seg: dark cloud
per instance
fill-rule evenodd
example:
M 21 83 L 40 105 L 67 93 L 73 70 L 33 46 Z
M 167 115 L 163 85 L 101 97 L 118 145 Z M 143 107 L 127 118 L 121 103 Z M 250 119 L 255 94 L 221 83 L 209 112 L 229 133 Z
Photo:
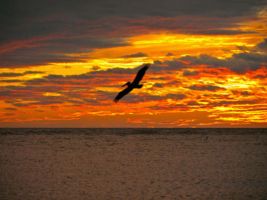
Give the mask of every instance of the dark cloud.
M 187 96 L 183 94 L 175 94 L 169 93 L 171 94 L 168 94 L 164 97 L 166 98 L 178 100 L 179 100 L 183 99 Z
M 174 54 L 170 52 L 169 52 L 165 55 L 168 56 L 174 56 Z
M 194 76 L 199 74 L 199 72 L 197 71 L 192 71 L 186 70 L 183 72 L 183 76 Z
M 196 65 L 204 64 L 212 66 L 224 66 L 224 61 L 223 59 L 219 59 L 215 57 L 204 54 L 202 54 L 198 56 L 185 56 L 181 58 L 179 58 L 183 61 L 189 61 L 191 64 Z
M 79 56 L 74 57 L 66 55 L 68 53 L 91 52 L 94 48 L 98 48 L 119 46 L 123 46 L 129 44 L 122 39 L 113 39 L 115 38 L 106 39 L 88 38 L 84 37 L 82 38 L 56 38 L 43 41 L 36 44 L 30 47 L 26 46 L 18 46 L 18 48 L 2 53 L 0 53 L 1 67 L 23 67 L 29 65 L 39 65 L 54 62 L 74 62 L 81 61 L 89 57 Z M 0 49 L 1 52 L 1 46 Z
M 46 72 L 43 71 L 26 71 L 22 74 L 24 75 L 33 74 L 42 74 Z
M 200 106 L 202 105 L 195 101 L 190 101 L 186 103 L 188 104 L 186 105 L 193 106 Z
M 171 60 L 163 61 L 154 61 L 154 62 L 150 70 L 153 72 L 170 71 L 175 71 L 184 68 L 200 65 L 205 65 L 208 67 L 215 68 L 224 67 L 229 69 L 235 72 L 242 73 L 246 72 L 250 70 L 254 70 L 258 69 L 263 66 L 267 66 L 267 41 L 266 39 L 254 47 L 249 49 L 246 48 L 246 52 L 238 53 L 234 54 L 230 57 L 223 59 L 208 55 L 204 54 L 197 56 L 184 56 L 179 58 L 175 58 Z M 192 76 L 199 74 L 196 71 L 184 70 L 183 75 L 186 76 Z
M 193 90 L 206 91 L 204 90 L 209 91 L 215 91 L 223 89 L 223 88 L 217 86 L 211 85 L 193 85 L 187 88 L 189 88 L 189 89 Z
M 39 71 L 26 71 L 22 73 L 7 72 L 1 73 L 0 72 L 0 76 L 1 78 L 5 77 L 3 78 L 13 77 L 17 77 L 26 75 L 31 74 L 42 74 L 45 72 Z
M 131 54 L 122 56 L 124 58 L 132 58 L 143 57 L 147 57 L 148 55 L 142 52 L 138 52 L 138 53 Z
M 75 0 L 65 1 L 61 0 L 55 1 L 49 0 L 43 1 L 27 0 L 23 1 L 17 0 L 5 1 L 1 3 L 0 14 L 0 67 L 13 67 L 43 64 L 51 62 L 62 62 L 83 61 L 84 57 L 69 57 L 65 53 L 90 52 L 97 48 L 128 45 L 123 38 L 128 37 L 134 34 L 148 33 L 154 30 L 164 30 L 183 33 L 198 34 L 248 34 L 252 33 L 236 29 L 236 24 L 245 19 L 255 16 L 257 12 L 267 4 L 265 0 L 253 0 L 235 1 L 229 0 L 223 1 L 205 0 L 201 1 L 191 0 L 168 0 L 164 1 L 158 0 L 131 1 L 119 0 L 105 0 L 91 1 Z
M 157 88 L 161 88 L 165 85 L 160 83 L 156 83 L 152 85 L 154 86 L 153 87 Z
M 245 72 L 249 70 L 255 70 L 261 67 L 262 66 L 266 66 L 267 64 L 267 53 L 259 53 L 252 51 L 250 52 L 235 54 L 233 54 L 230 58 L 222 59 L 207 55 L 204 54 L 199 56 L 187 56 L 180 58 L 180 59 L 184 61 L 188 61 L 193 65 L 206 65 L 209 67 L 225 67 L 230 69 L 236 72 L 241 73 Z
M 241 93 L 240 91 L 241 95 L 246 96 L 250 96 L 252 93 L 248 91 L 241 91 Z
M 265 38 L 264 41 L 263 41 L 256 46 L 256 47 L 258 50 L 262 50 L 267 51 L 267 38 Z
M 108 1 L 104 0 L 93 1 L 75 0 L 71 0 L 67 2 L 62 0 L 55 1 L 49 0 L 38 2 L 31 0 L 26 0 L 22 2 L 18 0 L 14 0 L 11 4 L 7 2 L 2 4 L 2 16 L 7 18 L 7 15 L 13 23 L 19 21 L 33 18 L 44 19 L 50 19 L 49 16 L 56 16 L 60 19 L 64 16 L 72 22 L 75 17 L 81 19 L 96 19 L 106 17 L 114 17 L 118 16 L 129 17 L 160 16 L 166 16 L 170 17 L 182 15 L 192 15 L 230 17 L 237 16 L 247 16 L 252 14 L 267 3 L 263 0 L 258 0 L 250 1 L 252 0 L 234 1 L 230 0 L 222 1 L 206 0 L 202 1 L 190 0 L 168 0 L 164 1 L 156 0 L 131 1 L 117 0 L 112 0 Z
M 20 76 L 23 74 L 21 73 L 14 73 L 10 72 L 6 72 L 4 73 L 0 73 L 0 77 L 2 78 L 3 77 L 15 77 Z
M 201 34 L 208 35 L 230 35 L 247 34 L 254 34 L 257 32 L 253 31 L 245 31 L 239 30 L 223 29 L 212 29 L 208 30 L 197 30 L 193 31 L 195 30 L 190 31 L 191 35 L 192 33 L 194 34 L 198 34 L 203 35 Z
M 262 79 L 266 79 L 267 77 L 267 75 L 265 74 L 261 75 L 252 76 L 254 77 L 252 78 Z
M 208 105 L 215 106 L 221 106 L 236 105 L 247 105 L 245 104 L 251 105 L 249 104 L 253 105 L 257 104 L 261 102 L 261 99 L 256 99 L 258 100 L 226 100 L 214 102 L 212 102 Z
M 178 58 L 176 58 L 174 59 L 165 61 L 161 61 L 157 60 L 153 62 L 153 64 L 150 69 L 152 72 L 156 72 L 171 71 L 179 70 L 180 69 L 186 67 L 186 66 L 183 61 Z
M 1 78 L 0 82 L 5 83 L 24 83 L 24 81 L 18 78 L 25 75 L 43 74 L 46 72 L 40 71 L 26 71 L 22 73 L 8 72 L 6 72 L 0 73 L 0 78 Z M 14 79 L 9 79 L 12 78 Z
M 22 83 L 25 81 L 18 79 L 3 79 L 5 80 L 0 80 L 0 82 L 5 83 Z
M 18 109 L 14 107 L 13 107 L 6 107 L 5 110 L 12 111 L 14 111 Z
M 149 30 L 147 31 L 160 30 L 168 30 L 168 32 L 182 33 L 186 34 L 203 35 L 227 35 L 248 34 L 252 34 L 256 32 L 252 31 L 246 31 L 238 29 L 238 23 L 246 19 L 243 17 L 233 17 L 227 18 L 223 17 L 205 16 L 185 15 L 187 16 L 171 17 L 155 17 L 147 18 L 136 20 L 133 19 L 128 21 L 123 21 L 124 26 L 135 28 L 140 31 Z

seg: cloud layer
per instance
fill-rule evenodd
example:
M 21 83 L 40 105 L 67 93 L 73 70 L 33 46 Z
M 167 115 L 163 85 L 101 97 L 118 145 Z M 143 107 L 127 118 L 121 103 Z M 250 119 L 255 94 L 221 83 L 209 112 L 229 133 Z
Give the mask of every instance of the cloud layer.
M 0 67 L 17 67 L 50 63 L 57 62 L 82 62 L 85 57 L 76 55 L 75 57 L 66 55 L 70 53 L 89 52 L 93 51 L 97 48 L 104 48 L 128 45 L 126 38 L 138 34 L 150 33 L 154 31 L 164 31 L 189 34 L 227 35 L 244 34 L 250 34 L 254 31 L 241 30 L 237 28 L 237 24 L 249 18 L 257 16 L 257 13 L 267 5 L 264 0 L 246 1 L 215 1 L 211 0 L 197 1 L 174 0 L 162 1 L 157 0 L 133 1 L 119 1 L 115 0 L 107 1 L 70 1 L 66 2 L 61 0 L 55 2 L 50 0 L 38 2 L 31 0 L 22 1 L 14 0 L 16 1 L 2 3 L 1 8 L 0 59 L 1 60 Z
M 191 0 L 159 0 L 127 1 L 123 0 L 73 1 L 53 1 L 16 0 L 1 3 L 0 14 L 0 126 L 11 124 L 16 125 L 21 123 L 55 125 L 88 124 L 93 127 L 99 119 L 99 126 L 114 126 L 119 123 L 125 126 L 194 126 L 266 126 L 267 94 L 267 41 L 266 37 L 267 31 L 267 4 L 265 0 L 222 1 L 206 0 L 201 1 Z M 144 62 L 152 64 L 143 80 L 144 86 L 141 90 L 135 90 L 124 98 L 117 104 L 113 104 L 113 99 L 121 89 L 121 85 L 133 79 Z

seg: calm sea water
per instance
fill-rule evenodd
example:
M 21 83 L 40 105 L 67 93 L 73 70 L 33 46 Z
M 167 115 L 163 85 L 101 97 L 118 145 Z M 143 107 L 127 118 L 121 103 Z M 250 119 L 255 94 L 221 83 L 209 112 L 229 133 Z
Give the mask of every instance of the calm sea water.
M 252 199 L 267 199 L 267 129 L 0 129 L 0 200 L 6 200 L 20 199 L 31 200 L 51 199 L 60 200 L 98 199 L 102 200 L 117 199 L 199 199 L 207 200 L 212 199 L 235 199 L 239 200 Z

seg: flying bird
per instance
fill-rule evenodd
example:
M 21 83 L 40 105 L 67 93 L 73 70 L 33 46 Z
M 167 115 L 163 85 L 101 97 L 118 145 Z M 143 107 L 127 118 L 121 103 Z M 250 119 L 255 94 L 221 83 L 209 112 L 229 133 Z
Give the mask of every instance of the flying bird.
M 134 80 L 132 81 L 134 82 L 128 82 L 121 86 L 123 87 L 127 85 L 127 88 L 126 88 L 117 94 L 117 95 L 114 100 L 115 103 L 116 101 L 116 103 L 123 97 L 129 93 L 135 88 L 139 88 L 138 89 L 142 88 L 143 85 L 141 84 L 139 84 L 142 79 L 143 78 L 145 74 L 147 69 L 148 69 L 150 65 L 148 64 L 145 65 L 139 70 Z

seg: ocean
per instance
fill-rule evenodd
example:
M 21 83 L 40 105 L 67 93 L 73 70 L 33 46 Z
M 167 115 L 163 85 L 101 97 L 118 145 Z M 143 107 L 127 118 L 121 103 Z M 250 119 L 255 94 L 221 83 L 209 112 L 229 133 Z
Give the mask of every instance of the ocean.
M 267 129 L 130 129 L 8 129 L 2 128 L 0 132 L 0 200 L 77 200 L 81 199 L 104 200 L 119 200 L 174 199 L 181 200 L 185 199 L 212 200 L 219 199 L 226 200 L 267 199 Z

